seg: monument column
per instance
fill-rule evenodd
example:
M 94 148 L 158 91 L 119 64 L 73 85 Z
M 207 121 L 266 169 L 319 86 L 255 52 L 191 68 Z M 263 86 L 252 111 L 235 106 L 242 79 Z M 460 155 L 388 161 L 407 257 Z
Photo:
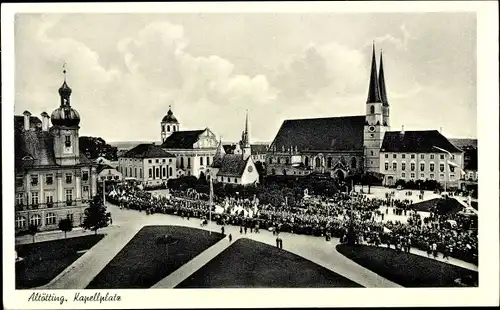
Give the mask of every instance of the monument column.
M 92 195 L 91 199 L 95 196 L 97 195 L 97 174 L 96 169 L 97 168 L 93 167 L 91 169 L 91 195 Z
M 80 200 L 81 202 L 81 170 L 77 170 L 75 174 L 75 180 L 76 192 L 76 196 L 77 204 Z

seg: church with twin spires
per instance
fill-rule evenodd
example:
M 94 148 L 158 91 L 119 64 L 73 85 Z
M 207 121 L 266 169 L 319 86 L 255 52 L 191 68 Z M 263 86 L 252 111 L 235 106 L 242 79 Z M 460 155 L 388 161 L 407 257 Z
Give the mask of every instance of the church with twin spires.
M 392 185 L 399 179 L 406 180 L 435 180 L 456 187 L 463 168 L 463 151 L 455 146 L 437 130 L 409 131 L 390 131 L 390 108 L 386 86 L 382 54 L 381 53 L 378 72 L 374 45 L 373 47 L 367 99 L 365 105 L 365 115 L 285 120 L 282 124 L 268 150 L 266 158 L 267 175 L 283 175 L 304 176 L 313 173 L 327 173 L 336 178 L 343 179 L 349 176 L 372 172 L 382 176 L 385 185 Z

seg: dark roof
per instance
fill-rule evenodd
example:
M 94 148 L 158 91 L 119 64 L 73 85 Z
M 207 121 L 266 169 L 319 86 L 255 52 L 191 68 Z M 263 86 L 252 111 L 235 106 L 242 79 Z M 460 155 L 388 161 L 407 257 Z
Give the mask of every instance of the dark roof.
M 164 150 L 161 146 L 149 143 L 150 144 L 140 144 L 125 153 L 122 157 L 129 158 L 159 158 L 174 157 L 176 156 Z
M 247 162 L 250 157 L 245 160 L 242 155 L 232 154 L 226 154 L 222 160 L 221 166 L 219 172 L 218 170 L 217 176 L 228 176 L 241 177 L 245 169 Z
M 14 121 L 15 129 L 20 129 L 21 131 L 24 127 L 24 116 L 21 116 L 17 115 L 15 116 L 14 117 Z M 30 116 L 30 128 L 36 127 L 40 127 L 41 128 L 42 123 L 40 119 L 38 117 L 34 116 Z
M 108 169 L 116 170 L 115 168 L 110 166 L 111 165 L 99 165 L 98 170 L 97 168 L 97 172 L 98 174 L 102 172 L 103 170 Z
M 468 148 L 464 150 L 464 169 L 467 170 L 477 170 L 478 168 L 478 153 L 477 148 Z
M 34 130 L 29 130 L 27 131 L 15 129 L 14 131 L 15 137 L 14 143 L 15 159 L 15 165 L 16 169 L 26 168 L 36 166 L 57 166 L 55 159 L 54 146 L 54 140 L 50 131 Z M 79 159 L 81 164 L 91 165 L 93 163 L 81 152 L 79 152 Z M 27 157 L 30 157 L 34 160 L 22 160 Z
M 370 76 L 369 88 L 368 92 L 367 103 L 383 102 L 381 100 L 379 86 L 377 74 L 377 70 L 375 54 L 375 47 L 373 46 L 372 60 Z
M 452 153 L 463 152 L 455 146 L 437 130 L 430 130 L 428 131 L 393 131 L 385 133 L 381 149 L 384 152 L 403 152 L 426 153 L 438 153 L 441 152 L 433 147 L 439 147 Z
M 344 117 L 316 118 L 310 119 L 285 120 L 282 125 L 269 149 L 270 151 L 275 147 L 277 152 L 282 152 L 283 145 L 287 151 L 289 147 L 297 147 L 298 151 L 363 151 L 364 132 L 365 116 L 346 116 Z
M 178 120 L 176 118 L 173 114 L 170 107 L 166 115 L 163 117 L 162 122 L 173 123 L 179 124 Z
M 192 149 L 194 144 L 198 141 L 199 137 L 205 130 L 195 130 L 191 131 L 177 131 L 172 133 L 165 141 L 162 145 L 163 148 L 182 149 Z
M 470 148 L 477 148 L 478 144 L 478 140 L 477 139 L 459 138 L 450 138 L 449 141 L 454 144 L 457 148 L 463 149 Z

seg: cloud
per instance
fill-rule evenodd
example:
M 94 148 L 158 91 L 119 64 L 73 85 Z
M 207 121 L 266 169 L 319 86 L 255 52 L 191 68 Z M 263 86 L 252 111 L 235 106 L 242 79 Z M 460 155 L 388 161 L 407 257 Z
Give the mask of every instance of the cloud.
M 407 51 L 408 47 L 408 44 L 410 40 L 414 39 L 414 38 L 410 33 L 407 28 L 405 24 L 404 24 L 400 26 L 400 30 L 402 34 L 402 37 L 393 36 L 392 34 L 387 34 L 383 36 L 376 37 L 375 40 L 376 43 L 379 44 L 386 42 L 393 44 L 396 48 L 400 50 Z M 371 45 L 371 42 L 368 44 L 366 45 Z

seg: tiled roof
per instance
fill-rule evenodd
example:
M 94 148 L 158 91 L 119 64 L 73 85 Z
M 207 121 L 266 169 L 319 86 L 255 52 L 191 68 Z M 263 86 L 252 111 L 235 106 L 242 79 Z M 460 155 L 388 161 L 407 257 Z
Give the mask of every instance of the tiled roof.
M 277 152 L 281 152 L 284 146 L 286 151 L 290 147 L 297 147 L 298 151 L 363 151 L 364 132 L 365 116 L 346 116 L 344 117 L 316 118 L 310 119 L 285 120 L 282 125 L 269 149 L 271 151 L 275 147 Z
M 245 160 L 242 155 L 232 154 L 226 154 L 222 160 L 221 166 L 219 172 L 218 170 L 217 176 L 229 176 L 240 177 L 242 176 L 247 163 L 250 157 Z
M 163 148 L 180 149 L 192 149 L 194 144 L 198 141 L 199 137 L 205 130 L 195 130 L 191 131 L 177 131 L 172 133 L 165 141 L 162 145 Z
M 98 169 L 97 170 L 98 175 L 100 173 L 104 170 L 109 169 L 116 170 L 116 169 L 108 165 L 100 165 Z
M 470 139 L 464 138 L 466 139 L 454 138 L 450 138 L 449 141 L 459 148 L 461 149 L 470 148 L 477 148 L 478 144 L 478 140 L 476 139 Z
M 367 101 L 367 103 L 371 103 L 382 102 L 381 100 L 379 86 L 380 86 L 378 80 L 377 74 L 377 70 L 375 54 L 375 47 L 373 46 L 371 69 L 369 87 Z
M 14 124 L 16 129 L 22 130 L 24 127 L 24 116 L 21 116 L 18 115 L 14 116 Z M 30 128 L 37 127 L 41 128 L 42 124 L 41 120 L 38 117 L 34 116 L 30 116 Z
M 55 159 L 54 146 L 54 140 L 50 131 L 32 130 L 25 131 L 21 129 L 14 129 L 15 137 L 15 145 L 14 149 L 15 153 L 15 165 L 16 169 L 20 169 L 24 167 L 43 166 L 57 166 Z M 91 161 L 81 152 L 79 152 L 79 156 L 80 164 L 91 165 Z M 33 160 L 22 160 L 27 156 L 33 158 Z
M 398 131 L 385 132 L 384 138 L 381 149 L 384 152 L 404 152 L 427 153 L 436 153 L 441 152 L 434 147 L 442 148 L 452 153 L 463 152 L 455 146 L 437 130 L 430 130 L 428 131 L 406 131 L 402 132 Z
M 159 158 L 174 157 L 176 156 L 164 150 L 161 146 L 153 144 L 139 144 L 124 154 L 122 157 L 129 158 Z

